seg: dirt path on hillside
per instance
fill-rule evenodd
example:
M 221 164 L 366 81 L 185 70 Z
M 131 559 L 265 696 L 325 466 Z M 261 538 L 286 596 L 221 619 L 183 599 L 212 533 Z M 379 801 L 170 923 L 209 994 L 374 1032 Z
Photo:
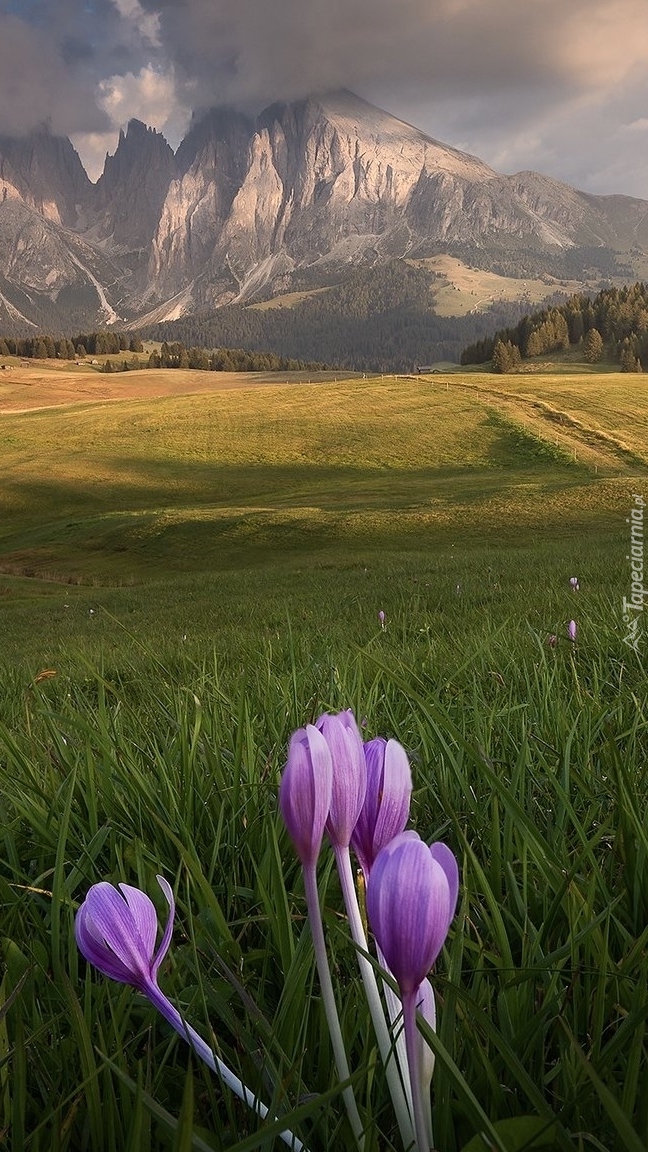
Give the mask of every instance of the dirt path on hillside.
M 70 366 L 69 370 L 32 367 L 14 367 L 0 372 L 0 415 L 24 413 L 51 407 L 128 400 L 141 400 L 264 386 L 316 383 L 351 377 L 354 373 L 336 374 L 332 372 L 238 373 L 199 371 L 186 371 L 178 369 L 145 369 L 107 374 Z
M 586 424 L 568 412 L 560 410 L 537 398 L 510 391 L 499 390 L 495 387 L 451 380 L 450 387 L 477 394 L 482 402 L 489 404 L 525 429 L 561 449 L 583 464 L 604 475 L 629 475 L 648 472 L 648 463 L 642 455 L 620 439 L 595 426 Z

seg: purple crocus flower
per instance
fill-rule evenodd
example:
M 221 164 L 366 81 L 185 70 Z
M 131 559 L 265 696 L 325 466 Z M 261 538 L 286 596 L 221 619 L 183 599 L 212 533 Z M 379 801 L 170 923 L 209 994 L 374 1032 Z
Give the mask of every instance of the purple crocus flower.
M 195 1030 L 180 1014 L 158 986 L 157 971 L 170 946 L 175 910 L 173 892 L 168 882 L 158 874 L 157 879 L 169 906 L 169 915 L 159 947 L 154 951 L 158 928 L 156 910 L 150 898 L 142 891 L 124 883 L 119 883 L 119 890 L 109 883 L 101 882 L 91 887 L 75 918 L 74 931 L 77 945 L 84 958 L 104 975 L 121 983 L 129 984 L 144 995 L 176 1031 L 239 1098 L 264 1120 L 269 1114 L 268 1108 L 211 1049 Z M 295 1152 L 305 1152 L 302 1142 L 288 1129 L 279 1133 L 282 1140 Z
M 417 999 L 421 998 L 421 988 L 445 941 L 455 909 L 458 890 L 458 868 L 453 853 L 443 844 L 434 844 L 431 849 L 412 832 L 404 832 L 392 840 L 376 857 L 367 885 L 367 914 L 381 953 L 399 985 L 403 1007 L 403 1016 L 417 1147 L 420 1152 L 430 1148 L 429 1108 L 425 1100 L 426 1061 L 420 1043 L 416 1022 Z M 422 1007 L 431 1015 L 432 1009 L 424 990 Z
M 156 876 L 169 906 L 169 916 L 159 948 L 154 952 L 158 926 L 156 910 L 150 898 L 138 889 L 123 883 L 117 888 L 104 881 L 91 887 L 77 914 L 74 927 L 76 942 L 84 958 L 109 978 L 131 985 L 147 996 L 158 994 L 157 972 L 170 944 L 175 908 L 172 888 L 162 876 Z
M 458 869 L 453 854 L 446 846 L 437 844 L 430 848 L 413 832 L 405 832 L 394 838 L 376 857 L 368 881 L 366 898 L 368 919 L 388 966 L 398 983 L 403 996 L 414 994 L 432 967 L 444 943 L 455 910 L 458 887 Z
M 570 620 L 568 627 L 568 635 L 569 639 L 573 642 L 576 640 L 577 628 L 576 622 L 574 620 Z
M 385 612 L 381 609 L 378 613 L 378 618 L 382 629 L 385 630 Z
M 344 1082 L 351 1078 L 339 1020 L 327 957 L 317 884 L 317 862 L 325 827 L 330 835 L 338 862 L 341 854 L 349 855 L 348 845 L 358 811 L 362 804 L 366 780 L 362 743 L 353 714 L 349 711 L 334 717 L 326 715 L 319 718 L 317 727 L 312 725 L 296 731 L 291 738 L 286 767 L 282 776 L 279 792 L 279 808 L 303 867 L 306 900 L 322 997 L 339 1077 Z M 363 1145 L 363 1126 L 351 1084 L 342 1091 L 350 1122 L 360 1149 Z
M 312 724 L 293 733 L 290 741 L 287 763 L 282 776 L 279 791 L 279 805 L 281 813 L 302 865 L 306 868 L 315 865 L 318 856 L 331 803 L 333 774 L 331 755 L 327 742 L 321 732 Z
M 367 783 L 365 799 L 351 839 L 351 845 L 357 857 L 366 880 L 375 859 L 381 849 L 405 829 L 409 815 L 412 781 L 410 765 L 405 751 L 397 741 L 378 737 L 363 745 L 367 769 Z
M 335 715 L 323 714 L 316 722 L 315 728 L 322 734 L 330 752 L 332 767 L 332 788 L 326 830 L 334 847 L 348 848 L 365 799 L 367 779 L 367 771 L 363 749 L 363 742 L 353 712 L 349 709 Z

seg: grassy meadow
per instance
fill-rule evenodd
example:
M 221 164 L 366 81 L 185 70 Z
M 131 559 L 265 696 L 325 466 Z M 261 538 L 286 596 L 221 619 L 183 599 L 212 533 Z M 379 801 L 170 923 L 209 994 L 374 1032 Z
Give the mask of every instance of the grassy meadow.
M 408 749 L 415 779 L 411 823 L 425 839 L 448 842 L 462 865 L 459 909 L 433 977 L 439 1007 L 432 1114 L 438 1152 L 588 1150 L 639 1152 L 648 1146 L 648 1098 L 645 1091 L 648 952 L 647 708 L 643 653 L 623 643 L 622 598 L 630 593 L 628 518 L 635 494 L 648 495 L 648 428 L 640 376 L 565 373 L 500 377 L 472 372 L 426 378 L 276 380 L 218 388 L 199 373 L 141 373 L 56 380 L 48 407 L 46 366 L 31 411 L 0 410 L 0 773 L 1 836 L 0 1146 L 19 1152 L 279 1148 L 276 1127 L 291 1127 L 312 1152 L 354 1148 L 335 1074 L 314 969 L 300 870 L 277 814 L 277 787 L 291 731 L 324 712 L 353 707 L 367 736 L 394 736 Z M 185 1016 L 282 1120 L 264 1126 L 234 1100 L 135 991 L 90 971 L 78 954 L 71 929 L 88 886 L 101 880 L 139 885 L 165 914 L 155 877 L 171 881 L 178 901 L 174 941 L 159 982 Z M 401 1149 L 328 852 L 320 863 L 321 894 L 336 988 L 368 1152 Z M 569 620 L 578 622 L 576 643 L 566 639 Z

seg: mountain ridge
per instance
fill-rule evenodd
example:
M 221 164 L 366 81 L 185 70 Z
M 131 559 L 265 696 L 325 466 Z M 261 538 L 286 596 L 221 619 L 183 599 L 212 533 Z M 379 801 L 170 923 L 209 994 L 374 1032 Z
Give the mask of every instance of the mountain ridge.
M 533 171 L 502 176 L 478 158 L 441 142 L 345 90 L 270 105 L 255 118 L 230 108 L 215 108 L 194 121 L 175 154 L 161 133 L 131 119 L 96 184 L 91 183 L 70 141 L 42 131 L 25 138 L 0 137 L 0 324 L 64 324 L 73 299 L 77 323 L 143 323 L 255 301 L 306 283 L 316 286 L 344 281 L 353 268 L 377 266 L 395 259 L 423 259 L 442 253 L 458 254 L 485 269 L 502 260 L 520 277 L 551 262 L 580 270 L 582 282 L 614 276 L 636 280 L 648 266 L 648 202 L 625 196 L 596 197 Z

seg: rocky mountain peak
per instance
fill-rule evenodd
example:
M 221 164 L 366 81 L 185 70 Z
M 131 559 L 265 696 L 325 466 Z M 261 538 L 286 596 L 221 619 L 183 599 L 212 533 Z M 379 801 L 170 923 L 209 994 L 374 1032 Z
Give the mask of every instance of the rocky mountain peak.
M 89 195 L 91 184 L 77 153 L 68 138 L 54 135 L 48 129 L 44 128 L 22 137 L 0 136 L 0 194 L 13 198 L 19 199 L 48 219 L 68 227 L 75 227 L 79 218 L 79 214 Z
M 103 319 L 117 314 L 160 319 L 285 291 L 343 280 L 354 267 L 400 258 L 423 260 L 445 252 L 489 269 L 504 267 L 521 276 L 543 275 L 547 266 L 600 270 L 601 275 L 623 274 L 631 257 L 641 269 L 648 258 L 648 203 L 628 197 L 592 197 L 534 172 L 502 176 L 479 159 L 439 141 L 344 89 L 268 106 L 255 117 L 230 107 L 218 107 L 196 117 L 175 155 L 163 135 L 138 120 L 130 120 L 96 185 L 91 185 L 70 142 L 43 131 L 21 139 L 0 138 L 0 284 L 21 291 L 19 308 L 31 308 L 32 289 L 40 293 L 33 315 L 56 315 L 62 300 L 80 300 Z
M 132 118 L 125 133 L 121 130 L 115 154 L 107 155 L 103 172 L 94 189 L 93 209 L 99 234 L 104 240 L 110 238 L 114 245 L 122 248 L 141 249 L 151 243 L 170 183 L 175 174 L 175 159 L 173 151 L 162 134 Z

